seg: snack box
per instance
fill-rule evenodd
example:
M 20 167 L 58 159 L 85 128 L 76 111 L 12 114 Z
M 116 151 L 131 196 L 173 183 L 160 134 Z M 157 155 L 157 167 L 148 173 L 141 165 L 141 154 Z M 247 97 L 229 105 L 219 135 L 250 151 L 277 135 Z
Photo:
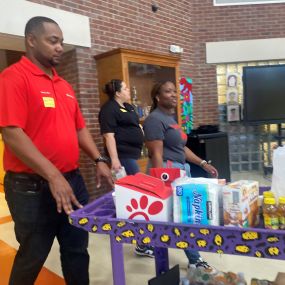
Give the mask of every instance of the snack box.
M 229 184 L 223 187 L 223 203 L 224 225 L 227 226 L 250 227 L 254 227 L 258 225 L 259 221 L 258 202 L 259 189 L 259 185 L 257 181 L 245 180 L 240 180 Z

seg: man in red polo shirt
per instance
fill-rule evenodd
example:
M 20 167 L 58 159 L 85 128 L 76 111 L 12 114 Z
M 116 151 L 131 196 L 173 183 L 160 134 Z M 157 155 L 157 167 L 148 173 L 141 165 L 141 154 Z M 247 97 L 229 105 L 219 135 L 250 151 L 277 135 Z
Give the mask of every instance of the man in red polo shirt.
M 73 207 L 78 208 L 87 203 L 88 199 L 88 194 L 82 178 L 78 169 L 79 147 L 95 162 L 97 169 L 96 175 L 99 187 L 102 176 L 112 185 L 112 179 L 110 171 L 103 158 L 100 154 L 86 127 L 73 90 L 70 85 L 57 74 L 54 68 L 60 61 L 63 50 L 63 37 L 62 32 L 57 23 L 47 17 L 34 17 L 28 21 L 25 30 L 26 55 L 17 63 L 4 70 L 0 76 L 0 128 L 5 145 L 4 160 L 4 166 L 6 173 L 4 181 L 5 196 L 12 216 L 15 223 L 15 233 L 20 246 L 14 261 L 9 284 L 14 285 L 33 285 L 49 253 L 55 237 L 59 241 L 63 274 L 67 284 L 72 285 L 89 285 L 88 267 L 89 263 L 89 256 L 87 251 L 88 241 L 88 233 L 70 225 L 68 221 L 68 214 L 73 211 Z

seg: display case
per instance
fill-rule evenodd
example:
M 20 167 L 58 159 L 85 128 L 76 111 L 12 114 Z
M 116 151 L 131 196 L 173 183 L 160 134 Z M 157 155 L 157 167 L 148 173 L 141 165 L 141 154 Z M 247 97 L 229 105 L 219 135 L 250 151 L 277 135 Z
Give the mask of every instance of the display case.
M 157 82 L 168 80 L 176 83 L 176 86 L 179 86 L 179 57 L 139 51 L 119 48 L 102 54 L 96 55 L 95 58 L 97 66 L 100 103 L 101 107 L 108 99 L 107 95 L 103 92 L 103 88 L 106 83 L 112 79 L 120 79 L 126 82 L 131 91 L 131 103 L 135 105 L 142 124 L 145 118 L 149 113 L 152 102 L 150 94 L 152 86 Z M 147 158 L 146 148 L 144 147 L 142 151 L 142 157 L 139 161 L 139 165 L 142 172 L 145 172 L 147 163 Z M 180 109 L 177 107 L 177 120 L 180 125 Z M 178 95 L 178 102 L 177 106 L 180 106 L 179 97 Z

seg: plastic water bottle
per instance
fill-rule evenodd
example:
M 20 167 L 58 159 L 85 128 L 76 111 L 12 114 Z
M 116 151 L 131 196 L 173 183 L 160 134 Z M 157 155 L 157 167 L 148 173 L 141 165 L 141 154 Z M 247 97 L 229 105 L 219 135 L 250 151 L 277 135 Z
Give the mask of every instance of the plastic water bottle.
M 112 170 L 112 175 L 115 180 L 122 178 L 126 176 L 127 176 L 126 172 L 124 167 L 122 166 L 119 171 L 115 172 L 116 171 Z
M 186 278 L 185 277 L 180 279 L 181 283 L 181 285 L 190 285 L 190 281 Z

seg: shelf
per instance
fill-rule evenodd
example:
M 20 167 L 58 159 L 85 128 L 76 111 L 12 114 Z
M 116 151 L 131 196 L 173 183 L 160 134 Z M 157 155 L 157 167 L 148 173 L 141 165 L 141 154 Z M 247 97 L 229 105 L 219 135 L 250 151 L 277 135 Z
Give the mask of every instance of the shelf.
M 154 83 L 166 80 L 170 80 L 176 83 L 176 86 L 179 86 L 179 65 L 180 57 L 169 55 L 160 54 L 127 49 L 118 48 L 95 56 L 96 66 L 98 73 L 98 83 L 100 103 L 101 107 L 107 100 L 107 95 L 103 92 L 103 88 L 107 82 L 115 78 L 123 80 L 130 89 L 135 88 L 137 92 L 137 100 L 141 102 L 142 106 L 150 107 L 152 103 L 152 100 L 150 95 L 152 87 Z M 178 98 L 178 102 L 177 117 L 180 124 L 180 108 L 179 95 Z

